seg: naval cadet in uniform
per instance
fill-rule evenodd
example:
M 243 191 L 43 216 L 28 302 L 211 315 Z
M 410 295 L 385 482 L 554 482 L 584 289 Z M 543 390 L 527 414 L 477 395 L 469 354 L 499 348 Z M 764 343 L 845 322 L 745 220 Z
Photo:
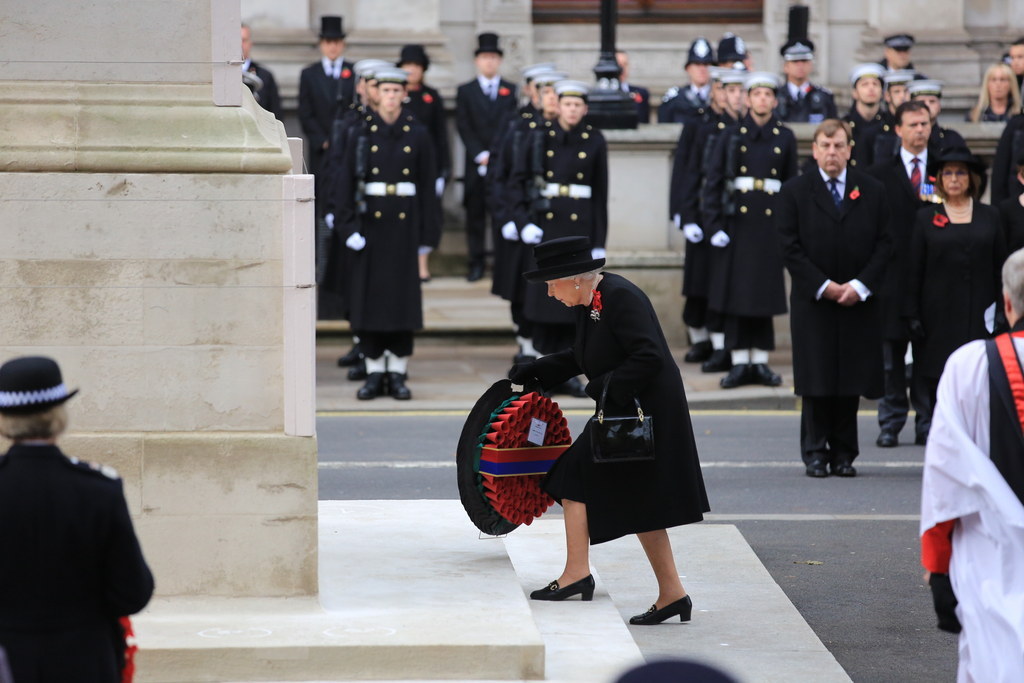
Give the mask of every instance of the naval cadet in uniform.
M 828 89 L 810 82 L 809 78 L 814 62 L 814 43 L 808 39 L 790 40 L 781 48 L 780 53 L 784 60 L 783 70 L 786 78 L 785 86 L 780 90 L 776 112 L 777 117 L 784 122 L 800 122 L 819 123 L 827 118 L 837 118 L 837 113 L 833 95 Z
M 657 119 L 659 123 L 687 123 L 700 117 L 708 105 L 711 87 L 711 83 L 709 67 L 715 63 L 715 57 L 711 46 L 705 38 L 699 36 L 690 46 L 684 68 L 691 82 L 686 86 L 670 88 L 664 96 L 658 111 Z
M 893 115 L 900 105 L 909 100 L 910 98 L 907 88 L 910 83 L 915 80 L 915 72 L 911 70 L 887 70 L 883 78 L 884 88 L 884 97 L 885 109 Z
M 511 186 L 521 191 L 517 204 L 517 225 L 523 226 L 519 231 L 521 242 L 530 246 L 562 237 L 581 236 L 589 238 L 595 259 L 604 259 L 608 224 L 608 160 L 607 143 L 600 131 L 583 120 L 587 111 L 588 86 L 580 81 L 564 80 L 554 84 L 560 102 L 558 118 L 531 130 L 525 139 L 525 151 L 518 155 Z M 544 283 L 528 283 L 524 297 L 523 314 L 532 324 L 534 348 L 540 358 L 572 347 L 575 337 L 575 314 L 559 302 L 549 297 Z M 587 395 L 579 378 L 573 378 L 553 391 L 581 397 Z M 525 268 L 532 271 L 537 267 L 530 249 L 526 254 Z
M 942 127 L 938 122 L 938 117 L 941 112 L 942 82 L 931 79 L 918 79 L 908 84 L 907 89 L 911 100 L 924 102 L 928 107 L 931 117 L 931 136 L 929 142 L 930 148 L 936 152 L 952 147 L 967 147 L 966 143 L 961 135 L 953 129 Z
M 350 322 L 365 357 L 367 380 L 356 396 L 364 401 L 386 394 L 398 400 L 410 400 L 411 392 L 406 385 L 408 360 L 413 351 L 414 331 L 423 327 L 421 286 L 417 265 L 417 254 L 435 248 L 441 238 L 435 186 L 437 175 L 434 147 L 427 128 L 402 109 L 407 79 L 406 71 L 389 66 L 374 71 L 380 98 L 378 109 L 368 114 L 368 119 L 346 146 L 345 160 L 339 172 L 340 198 L 337 221 L 348 248 L 357 253 L 352 263 L 350 302 Z
M 874 164 L 875 159 L 888 159 L 898 144 L 898 139 L 894 130 L 894 120 L 891 115 L 881 109 L 883 87 L 882 80 L 885 74 L 885 69 L 876 63 L 863 63 L 855 66 L 850 75 L 853 103 L 850 110 L 842 118 L 849 126 L 852 133 L 850 167 L 866 168 Z
M 775 341 L 772 317 L 786 312 L 783 266 L 776 231 L 764 228 L 770 223 L 777 197 L 783 182 L 797 175 L 798 170 L 796 137 L 773 113 L 779 82 L 774 73 L 750 73 L 745 82 L 748 112 L 740 121 L 724 131 L 716 143 L 704 190 L 704 232 L 710 235 L 710 245 L 722 251 L 721 266 L 713 269 L 708 306 L 722 315 L 726 349 L 730 351 L 733 367 L 721 381 L 722 388 L 731 388 L 746 384 L 780 385 L 782 379 L 768 367 L 768 352 L 774 349 Z

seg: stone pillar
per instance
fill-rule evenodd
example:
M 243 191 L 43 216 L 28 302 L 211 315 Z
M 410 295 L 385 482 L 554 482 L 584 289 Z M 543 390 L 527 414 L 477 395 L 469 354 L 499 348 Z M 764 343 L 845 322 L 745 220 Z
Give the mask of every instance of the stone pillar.
M 311 596 L 317 593 L 317 481 L 313 394 L 312 179 L 289 173 L 292 166 L 282 125 L 257 106 L 239 80 L 238 0 L 178 0 L 170 4 L 112 0 L 101 3 L 68 3 L 63 0 L 12 0 L 0 5 L 0 25 L 17 27 L 0 42 L 0 276 L 6 304 L 0 308 L 0 357 L 40 352 L 56 357 L 80 394 L 70 406 L 72 431 L 62 442 L 69 454 L 115 466 L 124 478 L 126 494 L 161 596 Z

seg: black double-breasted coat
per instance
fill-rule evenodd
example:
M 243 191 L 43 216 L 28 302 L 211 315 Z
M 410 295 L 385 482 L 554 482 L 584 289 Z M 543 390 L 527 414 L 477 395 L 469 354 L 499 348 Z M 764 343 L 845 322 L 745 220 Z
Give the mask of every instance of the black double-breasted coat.
M 573 348 L 546 356 L 531 366 L 544 386 L 553 386 L 581 373 L 591 380 L 586 392 L 596 399 L 608 381 L 607 415 L 636 414 L 632 398 L 637 397 L 646 416 L 652 416 L 656 459 L 652 462 L 593 464 L 591 457 L 590 426 L 585 429 L 549 472 L 546 487 L 560 501 L 566 491 L 581 492 L 586 505 L 591 544 L 597 544 L 626 535 L 697 522 L 709 508 L 681 377 L 650 301 L 638 287 L 621 276 L 606 272 L 598 287 L 603 302 L 598 322 L 591 319 L 589 307 L 575 307 L 576 336 Z
M 890 113 L 879 110 L 871 119 L 866 119 L 862 116 L 855 105 L 846 113 L 842 116 L 842 120 L 848 123 L 852 133 L 850 166 L 863 170 L 874 164 L 878 152 L 882 152 L 881 158 L 888 158 L 893 148 L 898 145 L 898 139 L 894 132 L 895 121 Z
M 605 248 L 608 225 L 608 154 L 606 140 L 600 131 L 584 121 L 566 131 L 556 120 L 544 122 L 526 136 L 524 153 L 517 156 L 518 162 L 513 170 L 511 186 L 520 192 L 516 213 L 516 223 L 523 226 L 533 222 L 543 231 L 543 241 L 570 236 L 587 236 L 595 248 Z M 564 306 L 548 297 L 545 284 L 527 284 L 524 299 L 524 314 L 529 320 L 542 323 L 573 323 Z M 530 161 L 535 151 L 540 153 L 543 163 L 543 183 L 564 186 L 577 185 L 590 187 L 590 198 L 574 198 L 568 194 L 549 197 L 546 208 L 538 209 L 532 205 L 525 188 L 535 180 Z M 531 249 L 526 249 L 524 271 L 536 268 Z
M 303 132 L 309 145 L 310 155 L 310 171 L 315 174 L 321 171 L 328 155 L 323 143 L 330 141 L 332 124 L 338 112 L 345 112 L 354 101 L 355 95 L 355 80 L 352 62 L 343 58 L 339 79 L 327 75 L 321 61 L 310 64 L 301 71 L 299 80 L 298 115 Z
M 0 645 L 6 650 L 15 681 L 28 683 L 52 681 L 113 683 L 121 681 L 118 658 L 125 645 L 116 620 L 137 612 L 147 604 L 155 586 L 134 531 L 120 481 L 117 476 L 68 459 L 55 445 L 15 445 L 0 460 Z
M 884 390 L 882 346 L 883 318 L 877 294 L 882 288 L 891 245 L 886 218 L 888 210 L 884 187 L 867 173 L 848 168 L 842 207 L 837 209 L 828 187 L 816 166 L 814 170 L 784 184 L 776 205 L 775 217 L 784 261 L 791 275 L 790 316 L 795 392 L 799 396 L 863 396 L 877 399 Z M 873 293 L 865 301 L 846 307 L 816 295 L 827 279 L 841 285 L 854 279 L 858 280 Z
M 997 208 L 975 202 L 970 224 L 955 224 L 949 221 L 944 204 L 920 208 L 913 227 L 908 287 L 904 304 L 904 316 L 921 321 L 925 335 L 923 343 L 915 346 L 915 364 L 925 377 L 938 380 L 950 354 L 966 342 L 990 336 L 984 321 L 985 311 L 995 303 L 997 311 L 1001 310 L 1001 269 L 1006 256 L 1005 240 Z
M 355 232 L 366 239 L 365 247 L 351 255 L 351 277 L 349 284 L 350 321 L 354 330 L 376 332 L 410 331 L 422 328 L 422 298 L 417 259 L 420 246 L 436 247 L 440 239 L 439 213 L 435 191 L 436 169 L 433 144 L 425 127 L 404 111 L 393 124 L 386 123 L 377 113 L 371 113 L 346 144 L 345 159 L 339 170 L 338 181 L 341 187 L 336 225 L 342 244 Z M 365 212 L 361 213 L 357 195 L 358 182 L 357 157 L 362 146 L 366 149 L 365 182 L 397 187 L 399 183 L 413 183 L 415 195 L 388 194 L 384 196 L 365 194 Z
M 724 248 L 713 247 L 713 263 L 709 297 L 709 309 L 728 315 L 747 317 L 769 317 L 786 312 L 783 266 L 772 216 L 778 193 L 766 190 L 728 191 L 731 177 L 751 177 L 757 180 L 777 180 L 783 182 L 798 175 L 797 144 L 794 134 L 777 119 L 771 119 L 763 126 L 757 125 L 748 113 L 743 119 L 724 130 L 717 140 L 703 190 L 704 231 L 709 240 L 720 229 L 730 237 L 730 243 Z

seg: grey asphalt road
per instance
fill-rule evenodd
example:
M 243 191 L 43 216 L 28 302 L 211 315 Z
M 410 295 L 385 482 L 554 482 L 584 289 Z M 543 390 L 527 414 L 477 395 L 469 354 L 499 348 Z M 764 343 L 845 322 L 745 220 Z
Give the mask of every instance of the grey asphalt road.
M 956 637 L 936 630 L 929 591 L 922 579 L 917 539 L 922 447 L 907 445 L 894 449 L 876 449 L 874 415 L 862 414 L 859 420 L 861 448 L 857 478 L 813 480 L 804 476 L 798 453 L 799 414 L 779 411 L 762 413 L 694 413 L 692 419 L 712 510 L 707 523 L 734 523 L 775 579 L 854 681 L 953 681 L 956 673 Z M 402 413 L 386 415 L 325 415 L 318 418 L 320 499 L 458 499 L 453 454 L 464 416 L 447 413 Z M 588 416 L 570 413 L 569 422 L 576 435 Z M 685 551 L 679 551 L 679 562 L 685 563 Z

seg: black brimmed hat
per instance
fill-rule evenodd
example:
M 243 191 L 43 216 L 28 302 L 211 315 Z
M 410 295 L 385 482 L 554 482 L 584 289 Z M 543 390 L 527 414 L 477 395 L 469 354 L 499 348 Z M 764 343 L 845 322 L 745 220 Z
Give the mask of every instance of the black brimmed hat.
M 44 411 L 52 407 L 63 403 L 76 394 L 78 390 L 69 391 L 63 381 L 59 366 L 52 358 L 35 356 L 14 358 L 0 366 L 0 414 L 29 414 Z
M 407 63 L 418 64 L 425 70 L 429 69 L 430 61 L 423 45 L 419 44 L 410 44 L 402 47 L 399 60 L 395 65 L 399 67 Z
M 964 146 L 955 146 L 943 149 L 934 155 L 929 155 L 927 172 L 929 176 L 937 177 L 941 169 L 945 164 L 955 162 L 965 163 L 970 171 L 984 178 L 986 173 L 986 167 L 983 161 L 973 154 Z
M 320 39 L 335 40 L 344 39 L 346 34 L 343 32 L 342 16 L 321 16 L 321 28 L 319 36 Z
M 915 46 L 915 40 L 912 35 L 903 33 L 904 34 L 896 34 L 885 37 L 883 41 L 884 45 L 887 47 L 898 50 L 909 50 Z
M 482 53 L 495 53 L 503 57 L 503 52 L 499 46 L 499 37 L 497 33 L 486 32 L 478 35 L 478 46 L 474 54 L 478 55 Z
M 601 268 L 605 265 L 605 258 L 596 259 L 592 258 L 592 246 L 589 238 L 582 236 L 571 236 L 553 239 L 536 245 L 533 251 L 537 266 L 535 270 L 525 272 L 524 276 L 529 282 L 538 283 L 585 273 Z

